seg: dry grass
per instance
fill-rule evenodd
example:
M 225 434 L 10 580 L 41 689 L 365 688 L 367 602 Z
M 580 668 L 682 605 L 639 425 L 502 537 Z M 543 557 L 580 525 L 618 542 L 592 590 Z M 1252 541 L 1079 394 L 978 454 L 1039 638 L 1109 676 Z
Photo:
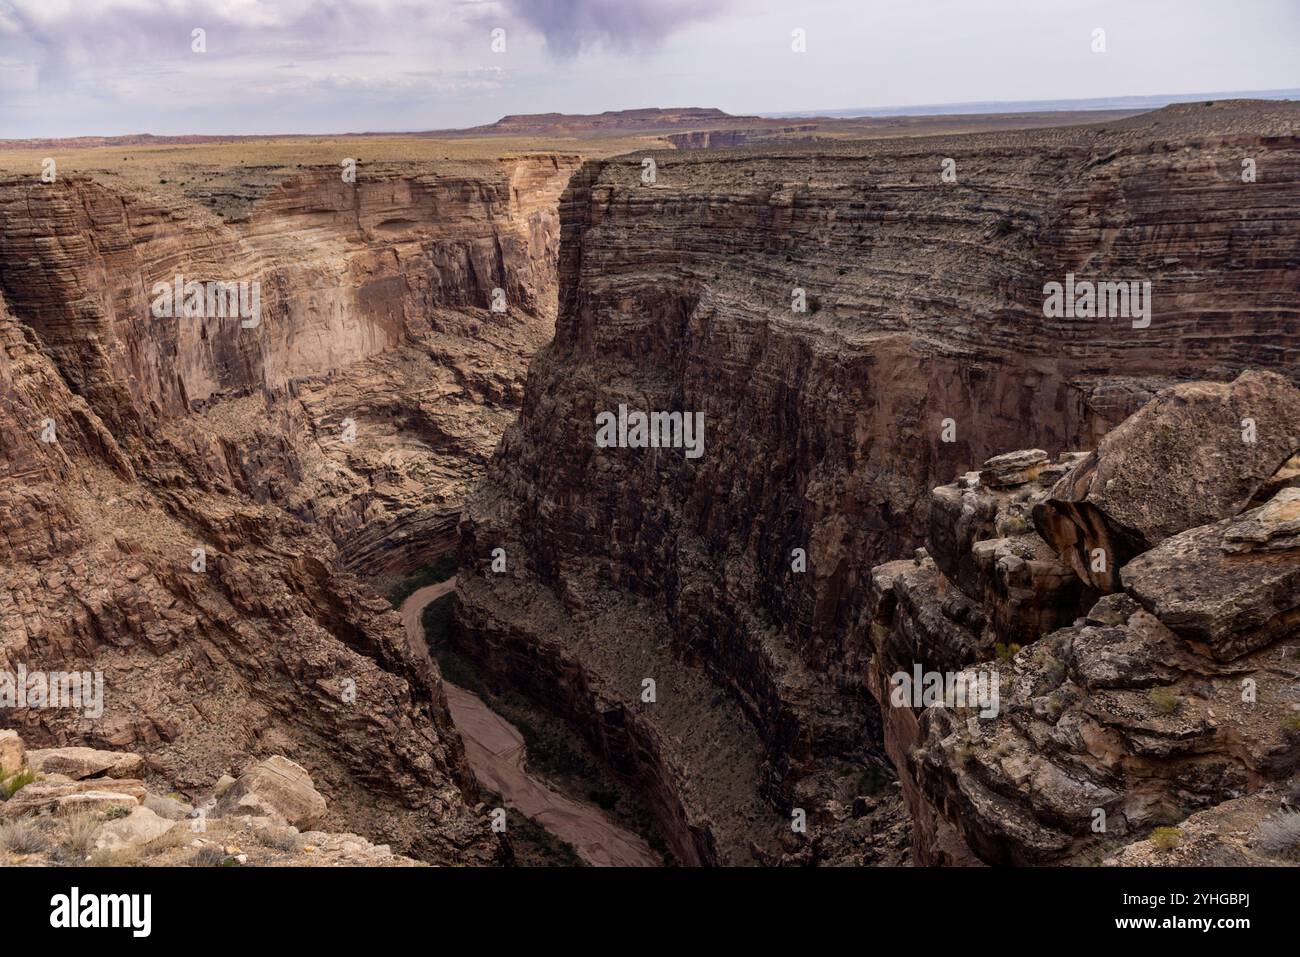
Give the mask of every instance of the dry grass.
M 19 854 L 27 854 L 38 853 L 49 849 L 52 843 L 48 834 L 35 822 L 26 818 L 0 824 L 0 847 L 9 852 Z
M 256 830 L 255 836 L 259 843 L 266 847 L 288 853 L 300 853 L 305 842 L 301 835 L 296 830 L 289 828 L 270 827 Z
M 143 845 L 140 849 L 143 856 L 152 858 L 189 845 L 198 835 L 191 831 L 188 821 L 182 820 L 175 823 L 172 828 L 157 838 Z
M 62 820 L 54 836 L 55 843 L 65 850 L 65 855 L 77 862 L 83 861 L 93 852 L 96 834 L 102 822 L 97 815 L 83 812 L 69 815 Z
M 134 847 L 128 847 L 112 850 L 98 850 L 91 854 L 86 865 L 93 867 L 127 867 L 136 866 L 141 863 L 142 853 L 140 848 Z
M 223 866 L 230 857 L 221 845 L 211 844 L 200 848 L 184 863 L 188 866 L 203 867 L 210 867 Z
M 1259 825 L 1256 844 L 1259 849 L 1271 855 L 1291 858 L 1300 857 L 1300 811 L 1284 811 L 1264 821 Z

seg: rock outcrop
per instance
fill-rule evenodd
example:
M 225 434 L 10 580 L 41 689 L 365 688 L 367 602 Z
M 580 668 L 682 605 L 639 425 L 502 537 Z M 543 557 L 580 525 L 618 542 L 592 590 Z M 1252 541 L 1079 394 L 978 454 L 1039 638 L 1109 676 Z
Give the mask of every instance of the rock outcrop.
M 1253 411 L 1288 407 L 1299 395 L 1284 378 L 1247 373 L 1228 385 L 1192 383 L 1161 392 L 1051 486 L 1030 485 L 1024 505 L 1062 515 L 1063 492 L 1092 488 L 1094 530 L 1121 524 L 1137 532 L 1110 589 L 1100 577 L 1080 568 L 1073 600 L 1057 608 L 1064 620 L 1023 635 L 1021 644 L 988 647 L 989 621 L 1020 615 L 1004 596 L 949 574 L 961 562 L 897 561 L 877 567 L 871 687 L 885 714 L 885 745 L 899 773 L 914 824 L 914 854 L 921 863 L 1262 863 L 1278 854 L 1215 835 L 1213 821 L 1240 833 L 1243 818 L 1253 827 L 1281 811 L 1282 784 L 1300 772 L 1300 674 L 1300 542 L 1293 538 L 1297 490 L 1285 487 L 1264 505 L 1249 507 L 1255 491 L 1268 477 L 1258 462 L 1284 463 L 1300 446 L 1295 417 L 1269 418 L 1275 446 L 1262 454 L 1238 430 L 1220 441 L 1223 397 L 1250 395 Z M 981 672 L 991 676 L 1001 702 L 990 715 L 971 703 L 921 706 L 892 697 L 900 679 L 916 666 L 923 672 Z M 1079 567 L 1077 538 L 1060 536 L 1060 561 Z M 1185 822 L 1198 841 L 1196 855 L 1175 854 Z M 930 539 L 936 557 L 960 536 L 954 531 Z M 959 512 L 941 507 L 939 525 L 956 526 Z M 1001 491 L 971 489 L 965 495 L 996 501 Z M 971 599 L 972 608 L 951 601 L 955 591 Z M 1177 410 L 1178 429 L 1167 428 L 1170 409 Z M 936 503 L 950 495 L 948 487 L 934 490 Z M 1219 471 L 1203 472 L 1207 458 Z
M 655 181 L 643 181 L 643 155 L 585 163 L 561 201 L 560 308 L 554 342 L 532 361 L 523 406 L 461 522 L 460 645 L 493 675 L 568 718 L 614 766 L 656 797 L 662 829 L 688 862 L 771 860 L 811 774 L 859 775 L 891 737 L 871 692 L 872 628 L 887 590 L 912 625 L 896 639 L 956 668 L 1072 624 L 1104 592 L 1037 533 L 1033 509 L 1075 460 L 1166 387 L 1189 380 L 1232 381 L 1247 367 L 1296 375 L 1300 321 L 1294 290 L 1300 161 L 1294 104 L 1215 103 L 1177 107 L 1103 126 L 991 135 L 654 154 Z M 1150 321 L 1045 310 L 1047 285 L 1078 278 L 1152 283 Z M 702 414 L 703 455 L 677 447 L 597 444 L 597 415 L 626 411 Z M 940 518 L 946 540 L 887 588 L 872 566 L 917 547 Z M 960 486 L 931 501 L 931 487 L 983 464 L 993 486 L 966 511 Z M 1157 625 L 1149 610 L 1116 608 L 1113 641 Z M 1266 478 L 1284 442 L 1262 436 L 1251 469 Z M 1055 825 L 1036 840 L 1040 858 L 1064 852 L 1070 839 Z M 1239 176 L 1244 155 L 1277 174 L 1246 185 Z M 1272 734 L 1259 738 L 1250 765 L 1278 742 Z M 955 160 L 956 183 L 941 179 L 944 158 Z M 1037 450 L 1010 460 L 988 460 L 1009 449 Z M 1209 800 L 1235 771 L 1200 792 Z M 957 835 L 952 856 L 972 856 Z
M 1197 383 L 1177 387 L 1159 396 L 1103 439 L 1095 452 L 1071 472 L 1033 512 L 1038 530 L 1084 579 L 1103 592 L 1118 589 L 1118 568 L 1177 532 L 1239 512 L 1279 470 L 1300 445 L 1300 392 L 1273 373 L 1248 373 L 1229 384 Z

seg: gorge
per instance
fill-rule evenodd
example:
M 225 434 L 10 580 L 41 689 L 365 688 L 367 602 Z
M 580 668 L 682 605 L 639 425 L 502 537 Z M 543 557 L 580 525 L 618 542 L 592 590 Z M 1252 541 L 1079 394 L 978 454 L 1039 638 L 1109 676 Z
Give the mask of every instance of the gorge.
M 29 174 L 0 175 L 0 652 L 6 665 L 105 673 L 105 720 L 40 709 L 6 714 L 30 745 L 132 749 L 150 776 L 189 797 L 275 753 L 301 764 L 330 803 L 326 822 L 432 864 L 509 864 L 512 840 L 493 829 L 436 663 L 408 644 L 411 625 L 382 597 L 438 559 L 456 555 L 455 612 L 447 639 L 485 680 L 563 723 L 644 807 L 670 857 L 685 865 L 1083 863 L 1146 855 L 1149 828 L 1229 814 L 1266 818 L 1298 763 L 1285 715 L 1296 684 L 1283 651 L 1300 613 L 1299 556 L 1287 539 L 1299 441 L 1300 109 L 1290 103 L 1217 101 L 1077 126 L 872 139 L 773 140 L 709 149 L 493 149 L 473 158 L 363 159 L 351 184 L 332 162 L 246 166 L 193 158 L 161 178 L 93 171 L 45 184 Z M 1002 678 L 1004 712 L 970 730 L 959 710 L 888 705 L 893 672 L 960 671 L 983 662 Z M 261 323 L 152 315 L 153 286 L 176 277 L 260 284 Z M 1071 276 L 1150 283 L 1148 322 L 1044 312 L 1044 285 Z M 596 440 L 601 415 L 622 408 L 699 416 L 709 439 L 697 449 Z M 1237 581 L 1253 622 L 1222 624 L 1226 612 L 1177 606 L 1153 584 L 1179 565 L 1177 548 L 1203 555 L 1180 594 L 1212 594 Z M 1260 598 L 1207 556 L 1228 541 L 1274 590 Z M 1249 715 L 1220 699 L 1247 676 L 1258 682 L 1261 708 Z M 1172 718 L 1150 699 L 1156 684 L 1180 688 Z M 1248 416 L 1259 430 L 1244 456 L 1230 441 Z M 1094 806 L 1109 814 L 1105 841 L 1087 839 Z M 1177 445 L 1178 436 L 1215 437 L 1208 457 Z M 1204 497 L 1204 508 L 1177 511 L 1169 500 Z

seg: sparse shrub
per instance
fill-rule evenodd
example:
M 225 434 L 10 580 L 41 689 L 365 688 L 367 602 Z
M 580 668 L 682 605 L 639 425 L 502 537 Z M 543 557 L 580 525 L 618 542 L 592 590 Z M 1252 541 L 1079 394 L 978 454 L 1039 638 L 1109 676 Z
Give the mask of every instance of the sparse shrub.
M 1005 644 L 998 641 L 995 645 L 995 655 L 999 661 L 1010 661 L 1021 649 L 1021 645 L 1015 643 Z
M 124 805 L 111 805 L 104 813 L 104 820 L 109 821 L 116 820 L 126 817 L 131 813 L 131 809 Z
M 85 860 L 94 848 L 95 837 L 100 826 L 99 820 L 93 815 L 86 813 L 78 813 L 66 817 L 55 840 L 78 862 Z
M 1182 833 L 1177 827 L 1158 827 L 1152 832 L 1150 839 L 1153 845 L 1159 850 L 1167 852 L 1179 847 L 1182 842 Z
M 137 847 L 123 847 L 125 848 L 95 850 L 85 862 L 91 867 L 128 867 L 138 865 L 143 852 Z
M 209 867 L 226 866 L 227 855 L 221 846 L 213 844 L 208 844 L 199 848 L 189 860 L 189 866 L 202 867 Z
M 7 800 L 28 784 L 32 783 L 36 778 L 35 772 L 28 768 L 23 769 L 0 783 L 0 800 Z
M 49 837 L 36 823 L 29 819 L 20 819 L 0 824 L 0 846 L 10 852 L 20 854 L 31 854 L 47 850 L 51 843 Z
M 288 853 L 300 853 L 304 843 L 301 834 L 290 828 L 269 827 L 257 830 L 255 837 L 263 846 Z
M 1158 713 L 1165 715 L 1173 714 L 1181 707 L 1182 699 L 1166 687 L 1158 686 L 1151 689 L 1148 693 L 1148 698 Z
M 1289 737 L 1295 737 L 1300 736 L 1300 713 L 1287 714 L 1283 719 L 1283 728 Z
M 875 796 L 882 791 L 890 779 L 887 773 L 878 767 L 870 765 L 858 775 L 855 790 L 855 795 Z
M 146 856 L 153 856 L 171 849 L 177 848 L 190 843 L 194 835 L 190 829 L 187 822 L 182 821 L 177 823 L 167 831 L 141 847 Z
M 1260 823 L 1257 832 L 1256 847 L 1269 855 L 1289 857 L 1300 857 L 1300 811 L 1289 810 L 1281 813 Z
M 1004 516 L 999 520 L 997 531 L 1002 537 L 1009 537 L 1022 534 L 1029 529 L 1029 524 L 1023 515 L 1016 513 L 1011 513 Z

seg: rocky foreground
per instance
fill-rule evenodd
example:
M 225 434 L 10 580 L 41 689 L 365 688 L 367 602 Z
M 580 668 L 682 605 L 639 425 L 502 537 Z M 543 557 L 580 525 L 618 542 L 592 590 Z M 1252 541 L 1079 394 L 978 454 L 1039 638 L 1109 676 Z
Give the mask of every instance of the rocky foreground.
M 1041 449 L 1011 453 L 932 493 L 928 542 L 915 559 L 888 563 L 873 570 L 871 687 L 885 718 L 885 745 L 900 775 L 913 824 L 914 854 L 921 863 L 1190 863 L 1224 865 L 1300 863 L 1300 392 L 1277 375 L 1248 373 L 1229 384 L 1193 383 L 1164 391 L 1105 438 L 1095 452 L 1053 464 Z M 997 674 L 1002 706 L 994 716 L 972 707 L 893 707 L 896 673 L 924 672 Z M 1254 421 L 1257 431 L 1243 435 L 1242 421 Z
M 313 828 L 324 816 L 328 802 L 315 790 L 308 772 L 279 754 L 254 765 L 237 779 L 225 775 L 205 791 L 205 798 L 197 804 L 149 789 L 141 778 L 146 765 L 141 755 L 79 747 L 27 750 L 17 733 L 0 730 L 0 852 L 11 866 L 419 866 L 420 862 L 393 853 L 387 845 L 376 846 L 358 835 L 321 832 Z

